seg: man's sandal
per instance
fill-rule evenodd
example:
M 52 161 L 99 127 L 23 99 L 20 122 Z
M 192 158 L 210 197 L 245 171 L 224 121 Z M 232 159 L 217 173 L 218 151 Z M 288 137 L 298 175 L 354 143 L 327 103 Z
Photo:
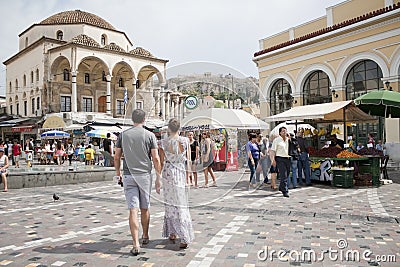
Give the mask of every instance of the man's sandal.
M 140 251 L 140 247 L 133 247 L 130 251 L 130 253 L 134 256 L 135 256 L 139 255 Z
M 149 238 L 148 237 L 146 238 L 142 237 L 142 245 L 146 245 L 149 244 Z

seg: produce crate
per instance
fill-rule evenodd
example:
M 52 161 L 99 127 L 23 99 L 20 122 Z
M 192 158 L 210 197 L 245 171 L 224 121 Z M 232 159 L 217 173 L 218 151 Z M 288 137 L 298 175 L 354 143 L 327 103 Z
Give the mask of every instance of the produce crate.
M 368 161 L 360 162 L 358 168 L 359 174 L 362 175 L 367 174 L 371 174 L 372 176 L 372 185 L 376 186 L 380 186 L 380 158 L 378 157 L 369 157 Z
M 332 168 L 333 176 L 332 185 L 336 187 L 341 187 L 348 188 L 353 187 L 354 183 L 353 185 L 354 169 L 352 168 Z
M 358 186 L 372 186 L 372 180 L 355 180 L 355 185 Z

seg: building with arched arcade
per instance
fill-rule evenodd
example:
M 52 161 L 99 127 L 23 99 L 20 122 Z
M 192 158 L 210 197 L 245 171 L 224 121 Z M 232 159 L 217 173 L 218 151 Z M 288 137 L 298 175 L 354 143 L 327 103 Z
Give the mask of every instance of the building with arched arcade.
M 88 116 L 88 121 L 101 117 L 110 121 L 124 116 L 125 111 L 129 112 L 134 108 L 143 108 L 148 114 L 150 118 L 159 118 L 168 104 L 164 100 L 163 87 L 166 81 L 165 74 L 167 60 L 158 58 L 144 48 L 136 47 L 125 33 L 117 29 L 103 19 L 93 14 L 78 10 L 60 12 L 32 25 L 19 34 L 19 49 L 17 53 L 5 61 L 6 69 L 6 91 L 7 113 L 24 117 L 39 117 L 50 114 L 57 114 L 65 120 L 73 120 L 77 116 Z
M 266 38 L 259 41 L 260 50 L 254 54 L 253 60 L 257 65 L 259 72 L 261 96 L 260 102 L 262 118 L 277 114 L 287 110 L 294 106 L 308 105 L 355 99 L 359 96 L 373 90 L 385 90 L 388 85 L 392 90 L 399 91 L 400 67 L 400 5 L 399 1 L 391 0 L 365 1 L 361 0 L 348 0 L 333 6 L 326 8 L 326 15 Z M 387 134 L 387 140 L 400 142 L 400 124 L 398 119 L 381 119 L 379 123 L 365 123 L 354 127 L 360 137 L 364 138 L 368 132 L 375 133 L 380 140 L 383 131 L 382 127 L 386 124 Z

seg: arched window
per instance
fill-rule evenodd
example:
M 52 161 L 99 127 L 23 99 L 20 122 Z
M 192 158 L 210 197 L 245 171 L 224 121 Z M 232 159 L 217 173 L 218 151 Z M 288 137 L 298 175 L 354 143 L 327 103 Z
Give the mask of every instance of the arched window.
M 35 98 L 32 98 L 31 101 L 31 112 L 34 116 L 35 112 Z
M 124 82 L 122 77 L 120 78 L 119 79 L 119 87 L 124 87 Z
M 70 79 L 70 74 L 68 70 L 69 69 L 64 69 L 63 72 L 63 80 L 65 81 L 69 81 Z
M 25 40 L 25 48 L 28 47 L 28 37 L 26 37 Z
M 63 40 L 63 33 L 60 29 L 58 32 L 57 30 L 56 37 L 58 40 Z
M 16 91 L 19 89 L 18 80 L 17 78 L 15 81 L 15 85 Z
M 303 90 L 303 105 L 308 105 L 326 103 L 332 102 L 332 100 L 330 88 L 331 84 L 329 78 L 325 72 L 319 70 L 315 71 L 309 75 L 305 82 Z
M 104 46 L 107 44 L 107 37 L 104 33 L 101 37 L 101 45 Z
M 31 72 L 31 83 L 35 82 L 34 81 L 34 74 L 32 70 Z
M 270 94 L 270 113 L 273 115 L 281 113 L 291 108 L 292 104 L 291 88 L 289 83 L 286 80 L 282 79 L 278 79 L 273 85 Z
M 11 94 L 12 90 L 12 82 L 9 82 L 9 91 Z
M 39 69 L 36 69 L 36 81 L 39 81 Z
M 24 102 L 24 116 L 27 116 L 28 106 L 28 104 L 26 100 Z
M 356 98 L 372 90 L 380 90 L 384 88 L 383 83 L 381 79 L 383 77 L 382 72 L 380 68 L 374 61 L 370 60 L 364 60 L 354 65 L 349 72 L 346 78 L 346 96 L 347 100 L 351 100 Z M 357 124 L 353 130 L 356 134 L 357 142 L 363 143 L 365 145 L 367 142 L 367 133 L 373 133 L 376 139 L 382 139 L 382 134 L 384 127 L 384 120 L 380 119 L 378 123 L 365 123 Z
M 27 83 L 26 82 L 26 76 L 24 73 L 23 80 L 23 85 L 25 88 Z
M 356 98 L 366 93 L 371 90 L 380 90 L 384 88 L 383 83 L 381 79 L 383 77 L 382 72 L 380 68 L 374 61 L 370 60 L 365 60 L 356 64 L 350 71 L 347 76 L 346 81 L 346 96 L 347 100 L 351 100 Z
M 85 76 L 84 81 L 86 84 L 90 84 L 90 77 L 89 73 L 85 73 L 85 74 L 84 78 Z
M 36 107 L 39 111 L 40 107 L 41 109 L 40 104 L 40 97 L 37 97 L 36 102 L 37 100 Z M 40 115 L 42 114 L 37 114 Z

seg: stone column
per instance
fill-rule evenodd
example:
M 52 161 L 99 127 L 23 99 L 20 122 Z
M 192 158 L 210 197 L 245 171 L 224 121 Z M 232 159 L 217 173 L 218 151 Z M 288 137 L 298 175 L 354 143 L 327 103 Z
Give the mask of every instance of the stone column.
M 132 103 L 132 111 L 136 109 L 136 103 L 137 95 L 136 80 L 133 76 L 132 78 L 132 86 L 133 90 Z
M 107 83 L 106 101 L 106 112 L 107 114 L 111 114 L 111 77 L 112 77 L 111 75 L 107 75 L 106 77 Z
M 77 86 L 76 82 L 77 71 L 73 71 L 71 72 L 72 78 L 72 96 L 71 98 L 72 112 L 76 113 L 77 111 L 77 100 L 78 102 L 77 95 Z M 51 104 L 50 102 L 49 104 Z
M 155 118 L 159 118 L 159 111 L 160 113 L 159 109 L 160 105 L 159 106 L 160 96 L 160 88 L 155 88 L 153 90 L 154 94 L 154 98 L 155 102 L 154 105 L 154 112 Z
M 169 120 L 170 116 L 170 106 L 169 102 L 170 98 L 170 92 L 166 91 L 168 92 L 165 92 L 165 120 Z
M 165 91 L 164 87 L 165 89 L 165 84 L 161 84 L 160 91 L 160 95 L 159 104 L 161 115 L 162 113 L 161 119 L 165 121 L 165 92 L 163 91 Z

